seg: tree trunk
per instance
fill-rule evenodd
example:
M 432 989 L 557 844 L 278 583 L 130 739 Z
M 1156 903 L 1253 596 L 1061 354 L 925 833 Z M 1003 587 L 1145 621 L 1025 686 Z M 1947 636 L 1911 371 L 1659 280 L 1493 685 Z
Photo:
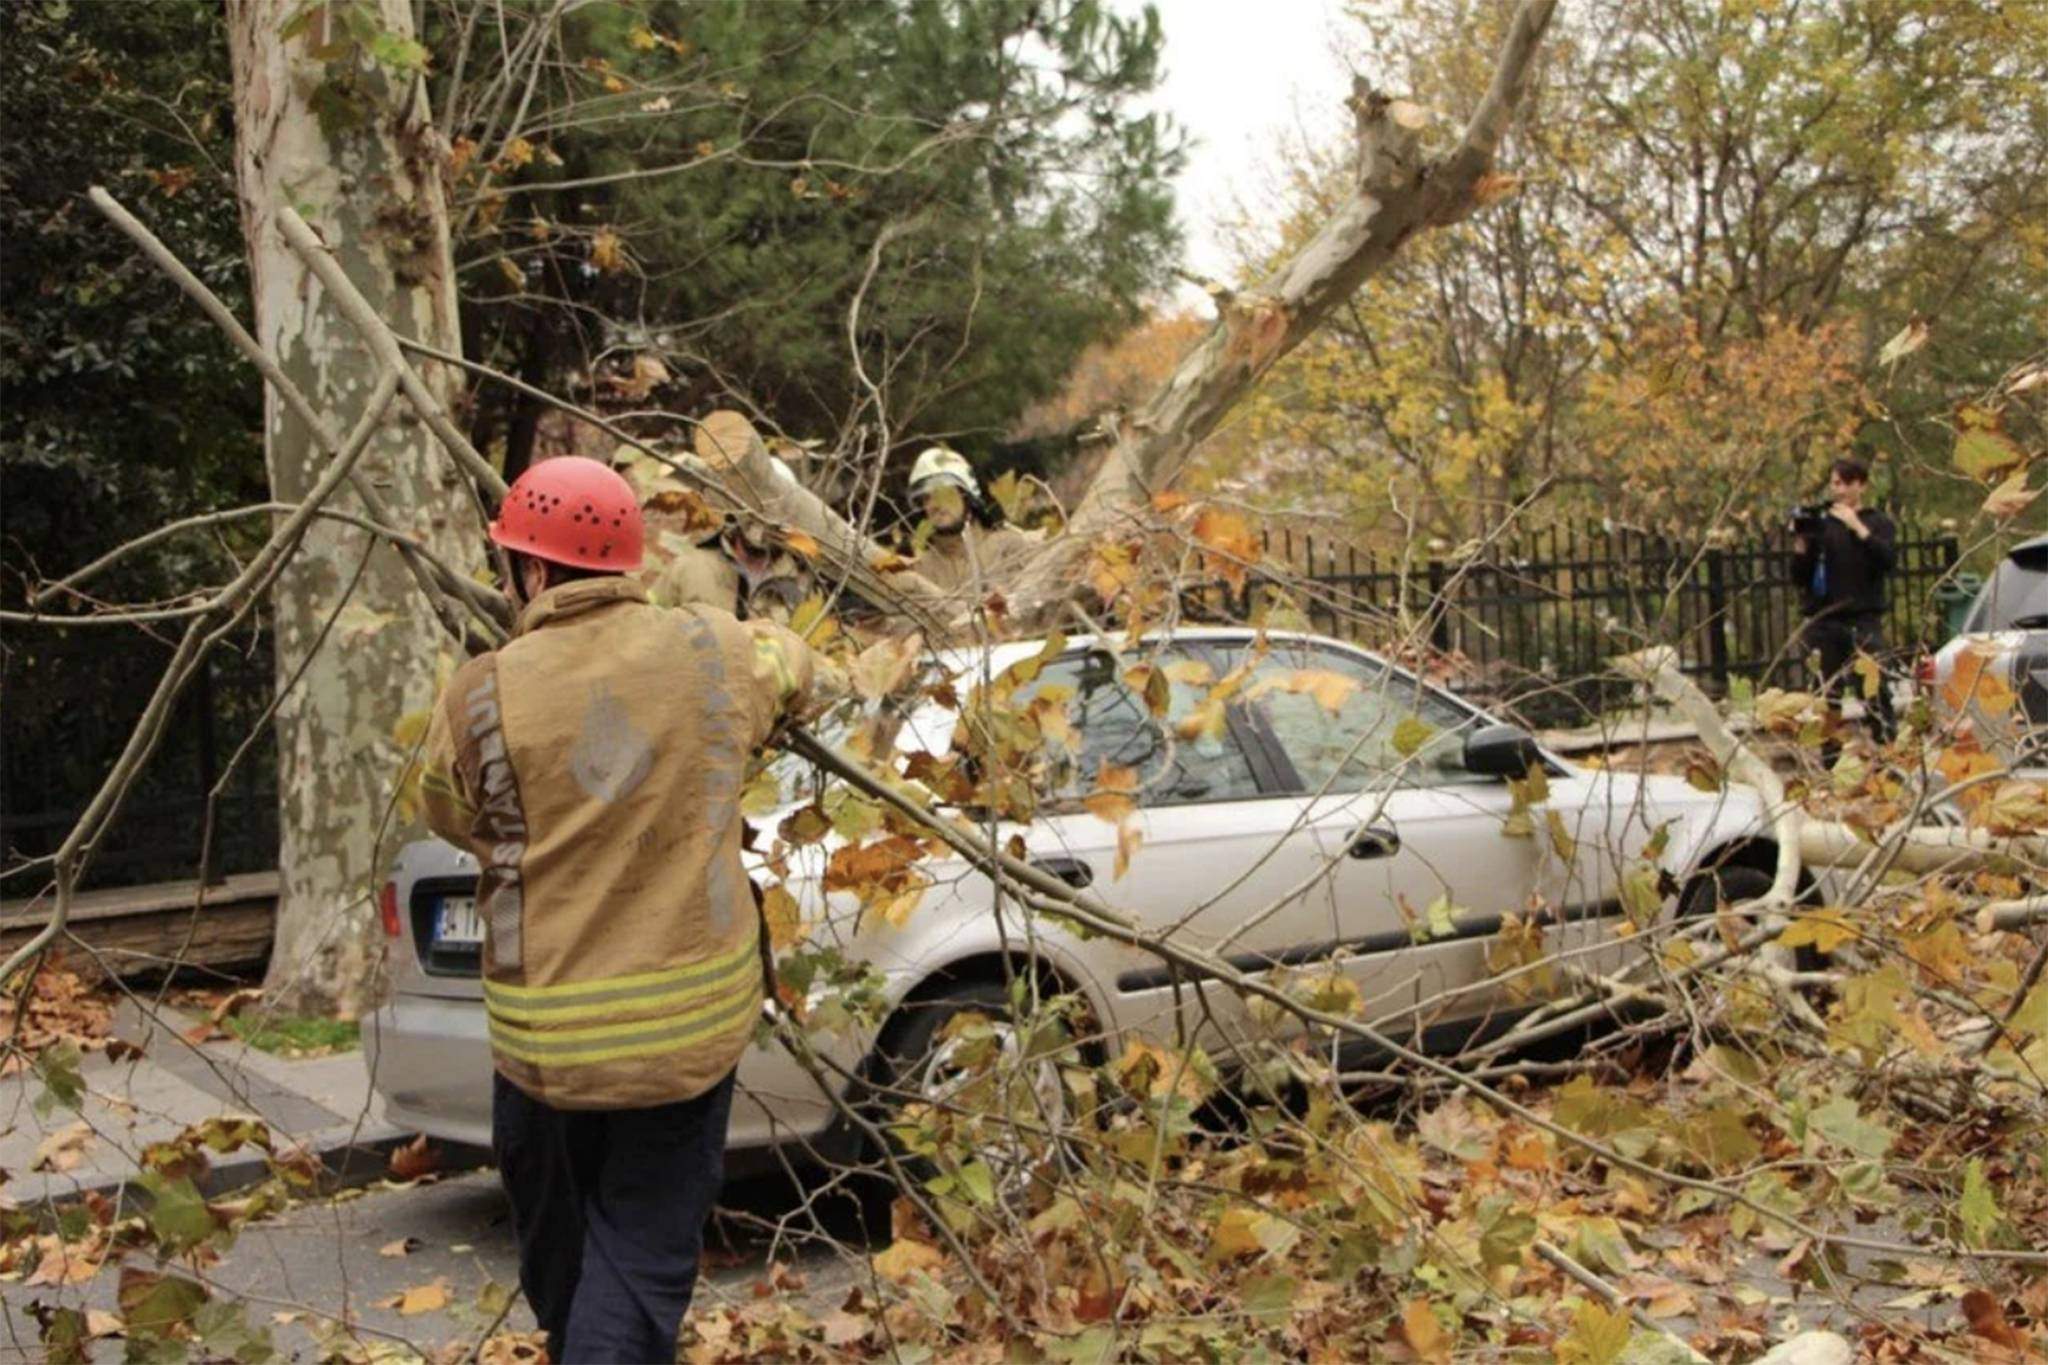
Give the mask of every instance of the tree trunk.
M 277 232 L 276 209 L 290 203 L 334 247 L 349 277 L 397 330 L 453 352 L 460 342 L 446 209 L 423 84 L 405 62 L 414 34 L 409 0 L 379 0 L 353 13 L 332 5 L 285 33 L 299 7 L 288 0 L 229 0 L 229 22 L 236 108 L 238 189 L 250 258 L 256 337 L 335 428 L 348 429 L 377 379 L 377 365 L 352 328 L 323 304 L 323 291 Z M 272 605 L 281 704 L 278 713 L 282 885 L 268 987 L 285 1010 L 349 1015 L 364 1007 L 377 983 L 382 948 L 374 906 L 392 852 L 412 832 L 392 804 L 409 748 L 398 740 L 401 719 L 432 706 L 444 638 L 397 552 L 342 524 L 319 521 L 277 583 Z M 418 421 L 397 407 L 359 465 L 405 525 L 452 565 L 474 562 L 481 533 L 473 502 L 457 471 Z M 310 431 L 271 392 L 266 403 L 266 459 L 274 498 L 298 502 L 318 478 L 322 461 Z M 425 376 L 445 402 L 456 398 L 458 375 L 435 366 Z

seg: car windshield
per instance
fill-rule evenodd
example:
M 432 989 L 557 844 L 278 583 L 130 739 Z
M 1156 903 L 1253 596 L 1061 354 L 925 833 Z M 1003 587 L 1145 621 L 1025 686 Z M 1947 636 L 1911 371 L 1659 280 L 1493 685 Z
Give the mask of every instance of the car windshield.
M 2048 541 L 2016 550 L 2004 560 L 1986 584 L 1973 608 L 1965 632 L 1972 633 L 2048 627 Z

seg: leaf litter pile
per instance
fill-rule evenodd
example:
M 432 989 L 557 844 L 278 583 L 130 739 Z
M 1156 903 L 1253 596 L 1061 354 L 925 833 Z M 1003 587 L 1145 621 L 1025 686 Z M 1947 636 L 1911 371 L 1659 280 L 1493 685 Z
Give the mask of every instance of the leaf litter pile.
M 2048 791 L 2000 775 L 1962 742 L 1932 753 L 1932 780 L 1957 789 L 1967 833 L 1994 849 L 1941 872 L 1885 871 L 1851 904 L 1801 904 L 1767 935 L 1800 969 L 1773 975 L 1742 951 L 1756 926 L 1731 910 L 1680 930 L 1644 915 L 1649 1010 L 1616 1015 L 1561 1059 L 1482 1058 L 1469 1083 L 1402 1069 L 1342 1074 L 1331 1063 L 1336 1034 L 1266 1000 L 1250 1002 L 1265 1041 L 1230 1068 L 1188 1042 L 1099 1039 L 1079 1001 L 1018 986 L 1008 1020 L 967 1011 L 943 1031 L 955 1077 L 943 1096 L 901 1108 L 888 1131 L 899 1182 L 888 1241 L 842 1251 L 860 1270 L 845 1292 L 805 1292 L 802 1269 L 775 1263 L 749 1300 L 702 1298 L 681 1346 L 689 1361 L 1349 1361 L 1750 1359 L 1805 1326 L 1828 1325 L 1871 1361 L 2027 1360 L 2048 1342 L 2048 983 L 2042 971 L 2038 840 L 2048 828 Z M 315 1193 L 312 1162 L 251 1120 L 213 1120 L 145 1153 L 146 1213 L 89 1198 L 60 1212 L 6 1208 L 0 1281 L 27 1293 L 51 1359 L 89 1359 L 93 1342 L 121 1336 L 134 1358 L 269 1359 L 276 1325 L 303 1319 L 329 1360 L 462 1359 L 481 1340 L 491 1360 L 539 1360 L 538 1340 L 505 1330 L 510 1293 L 495 1284 L 471 1300 L 435 1278 L 386 1301 L 408 1328 L 406 1344 L 307 1312 L 271 1320 L 207 1287 L 241 1227 Z M 1786 789 L 1807 813 L 1883 842 L 1919 800 L 1901 753 L 1854 748 L 1827 770 L 1812 761 L 1826 732 L 1813 698 L 1769 692 L 1749 701 L 1757 731 L 1801 760 Z M 837 831 L 836 873 L 865 913 L 892 919 L 916 913 L 928 832 L 842 790 L 785 820 L 773 858 Z M 817 942 L 789 905 L 781 917 L 785 1046 L 871 1016 L 878 1001 L 871 978 Z M 45 973 L 14 1049 L 42 1078 L 41 1104 L 77 1105 L 74 985 Z M 1493 954 L 1502 990 L 1542 1009 L 1585 989 L 1568 962 L 1548 962 L 1536 916 Z M 1323 1016 L 1361 1016 L 1368 1005 L 1349 980 L 1311 963 L 1285 976 L 1288 998 Z M 249 1147 L 268 1154 L 273 1178 L 233 1199 L 205 1199 L 196 1181 L 214 1155 Z M 1041 746 L 1054 718 L 1021 708 L 994 741 L 1022 752 Z M 1087 803 L 1099 819 L 1127 821 L 1130 781 L 1112 771 Z M 1530 787 L 1502 836 L 1545 840 L 1544 792 Z M 121 1313 L 86 1312 L 82 1287 L 114 1276 Z M 923 754 L 909 759 L 934 786 L 974 779 Z M 1624 902 L 1656 893 L 1646 868 L 1623 869 Z M 427 1147 L 396 1157 L 393 1173 L 432 1178 Z M 1702 786 L 1728 781 L 1711 755 L 1687 770 Z M 60 1134 L 43 1159 L 59 1170 L 69 1141 Z M 1221 691 L 1242 679 L 1173 679 Z

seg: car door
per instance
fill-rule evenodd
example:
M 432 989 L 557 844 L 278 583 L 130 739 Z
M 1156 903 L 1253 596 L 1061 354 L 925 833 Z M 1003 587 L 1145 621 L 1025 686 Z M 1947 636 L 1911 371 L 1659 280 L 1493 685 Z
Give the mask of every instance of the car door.
M 1198 644 L 1122 657 L 1097 648 L 1070 655 L 1046 667 L 1032 694 L 1067 696 L 1067 715 L 1079 737 L 1052 780 L 1053 798 L 1024 834 L 1030 858 L 1039 866 L 1092 891 L 1151 930 L 1206 948 L 1281 891 L 1286 872 L 1269 857 L 1295 819 L 1266 745 L 1249 728 L 1243 706 L 1227 708 L 1219 720 L 1185 736 L 1181 732 L 1207 699 L 1218 674 L 1214 658 Z M 1122 947 L 1104 949 L 1117 1025 L 1158 1038 L 1194 1038 L 1219 1057 L 1229 1052 L 1247 1032 L 1246 1009 L 1234 993 L 1167 968 L 1154 953 Z M 1117 873 L 1119 826 L 1081 804 L 1106 784 L 1120 788 L 1135 774 L 1136 808 L 1129 818 L 1136 839 L 1121 877 Z M 1241 949 L 1268 954 L 1283 953 L 1294 930 L 1284 921 L 1253 925 L 1236 941 Z M 1138 666 L 1154 667 L 1167 682 L 1166 714 L 1156 716 L 1133 681 Z
M 1487 962 L 1488 949 L 1506 916 L 1553 918 L 1557 905 L 1576 906 L 1590 897 L 1577 868 L 1551 844 L 1543 811 L 1534 812 L 1520 833 L 1510 831 L 1518 802 L 1507 781 L 1467 771 L 1462 758 L 1465 739 L 1490 718 L 1369 657 L 1323 641 L 1275 642 L 1263 655 L 1248 654 L 1250 717 L 1273 747 L 1299 832 L 1282 843 L 1277 858 L 1300 893 L 1265 922 L 1289 943 L 1284 955 L 1291 964 L 1326 963 L 1357 986 L 1366 1014 L 1409 1038 L 1428 1042 L 1431 1028 L 1461 1029 L 1498 1011 L 1501 997 Z

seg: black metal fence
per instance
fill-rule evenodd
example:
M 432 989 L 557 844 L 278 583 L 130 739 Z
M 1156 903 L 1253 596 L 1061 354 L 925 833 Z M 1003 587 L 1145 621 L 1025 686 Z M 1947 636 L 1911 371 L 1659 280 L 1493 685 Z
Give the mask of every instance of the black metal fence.
M 208 794 L 228 776 L 214 809 L 209 873 L 216 876 L 276 867 L 278 841 L 277 764 L 273 731 L 261 720 L 275 689 L 269 639 L 254 635 L 213 652 L 173 713 L 163 739 L 90 865 L 86 886 L 108 887 L 198 876 Z M 57 849 L 118 758 L 170 658 L 171 646 L 126 629 L 12 630 L 0 652 L 0 863 L 8 870 Z M 40 884 L 26 873 L 0 882 L 0 896 L 32 895 Z M 252 733 L 255 738 L 230 772 L 232 757 Z
M 1539 724 L 1571 724 L 1612 706 L 1627 686 L 1606 669 L 1613 656 L 1656 643 L 1676 646 L 1686 672 L 1718 695 L 1737 677 L 1757 683 L 1790 678 L 1804 665 L 1796 645 L 1803 596 L 1791 573 L 1789 537 L 1774 533 L 1745 544 L 1686 545 L 1672 539 L 1598 525 L 1543 528 L 1466 555 L 1385 555 L 1286 530 L 1264 532 L 1265 575 L 1290 582 L 1316 630 L 1382 648 L 1426 648 L 1459 688 L 1514 707 Z M 1898 659 L 1938 642 L 1941 629 L 1932 591 L 1955 567 L 1960 548 L 1954 536 L 1902 526 L 1890 587 L 1887 641 Z

